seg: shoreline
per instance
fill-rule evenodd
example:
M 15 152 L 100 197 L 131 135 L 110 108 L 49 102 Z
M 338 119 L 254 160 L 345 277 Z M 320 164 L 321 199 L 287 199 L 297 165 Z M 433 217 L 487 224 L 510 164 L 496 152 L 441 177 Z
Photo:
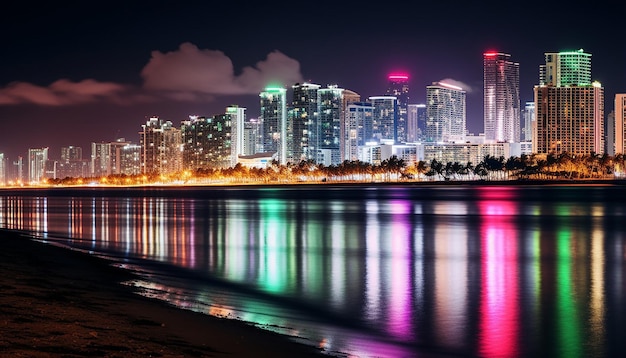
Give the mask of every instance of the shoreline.
M 42 186 L 0 187 L 0 195 L 13 192 L 21 194 L 32 192 L 40 193 L 47 192 L 88 191 L 92 192 L 103 191 L 123 191 L 127 192 L 132 190 L 153 191 L 209 190 L 237 189 L 248 188 L 307 188 L 340 187 L 380 187 L 397 186 L 410 187 L 445 186 L 567 186 L 577 185 L 594 186 L 600 185 L 626 186 L 626 179 L 561 179 L 557 180 L 545 179 L 522 179 L 500 180 L 455 180 L 443 181 L 439 180 L 427 181 L 381 181 L 373 182 L 351 181 L 304 182 L 268 183 L 225 183 L 161 184 L 131 185 L 89 185 L 55 186 Z
M 121 283 L 135 277 L 132 273 L 113 266 L 104 259 L 74 250 L 35 241 L 32 237 L 15 231 L 0 229 L 0 238 L 3 248 L 0 252 L 0 350 L 4 355 L 18 357 L 71 357 L 88 356 L 111 357 L 245 357 L 256 356 L 279 357 L 329 357 L 313 344 L 300 343 L 290 337 L 252 326 L 244 322 L 181 309 L 158 300 L 140 296 Z

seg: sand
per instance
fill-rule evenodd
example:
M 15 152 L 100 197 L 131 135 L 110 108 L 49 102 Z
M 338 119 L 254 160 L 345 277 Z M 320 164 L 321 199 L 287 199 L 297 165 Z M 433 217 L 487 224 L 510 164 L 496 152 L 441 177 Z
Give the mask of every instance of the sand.
M 106 260 L 87 254 L 34 241 L 19 234 L 0 229 L 0 357 L 246 357 L 328 357 L 313 344 L 302 344 L 282 335 L 258 328 L 244 322 L 216 317 L 176 308 L 161 301 L 140 296 L 132 292 L 130 288 L 119 283 L 132 278 L 131 273 L 110 265 Z

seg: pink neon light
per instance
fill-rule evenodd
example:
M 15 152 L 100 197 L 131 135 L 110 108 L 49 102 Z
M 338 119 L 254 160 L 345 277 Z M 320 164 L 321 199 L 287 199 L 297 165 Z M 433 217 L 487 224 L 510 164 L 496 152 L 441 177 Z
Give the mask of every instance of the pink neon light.
M 388 78 L 390 80 L 395 80 L 399 79 L 408 80 L 408 75 L 396 74 L 391 74 L 393 75 L 389 75 Z
M 485 53 L 484 56 L 491 56 L 489 57 L 493 56 L 495 56 L 498 54 L 495 52 L 487 52 L 489 53 Z

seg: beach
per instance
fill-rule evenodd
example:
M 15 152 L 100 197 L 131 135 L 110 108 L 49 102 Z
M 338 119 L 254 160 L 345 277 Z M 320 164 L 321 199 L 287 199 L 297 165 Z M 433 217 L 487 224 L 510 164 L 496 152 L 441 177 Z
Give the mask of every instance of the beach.
M 164 302 L 140 296 L 132 292 L 131 288 L 120 283 L 134 278 L 131 273 L 112 265 L 104 259 L 80 252 L 35 241 L 24 235 L 0 229 L 1 248 L 0 253 L 0 357 L 236 357 L 321 357 L 326 356 L 312 344 L 301 343 L 279 334 L 236 320 L 216 317 L 171 306 Z

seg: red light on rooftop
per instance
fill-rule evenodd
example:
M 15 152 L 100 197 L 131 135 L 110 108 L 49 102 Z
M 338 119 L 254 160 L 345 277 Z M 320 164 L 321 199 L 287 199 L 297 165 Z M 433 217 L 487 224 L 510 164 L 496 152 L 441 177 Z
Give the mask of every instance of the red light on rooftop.
M 484 56 L 488 56 L 489 57 L 498 55 L 497 54 L 497 52 L 488 52 L 484 54 Z
M 402 74 L 390 74 L 388 77 L 389 80 L 408 80 L 408 75 Z

